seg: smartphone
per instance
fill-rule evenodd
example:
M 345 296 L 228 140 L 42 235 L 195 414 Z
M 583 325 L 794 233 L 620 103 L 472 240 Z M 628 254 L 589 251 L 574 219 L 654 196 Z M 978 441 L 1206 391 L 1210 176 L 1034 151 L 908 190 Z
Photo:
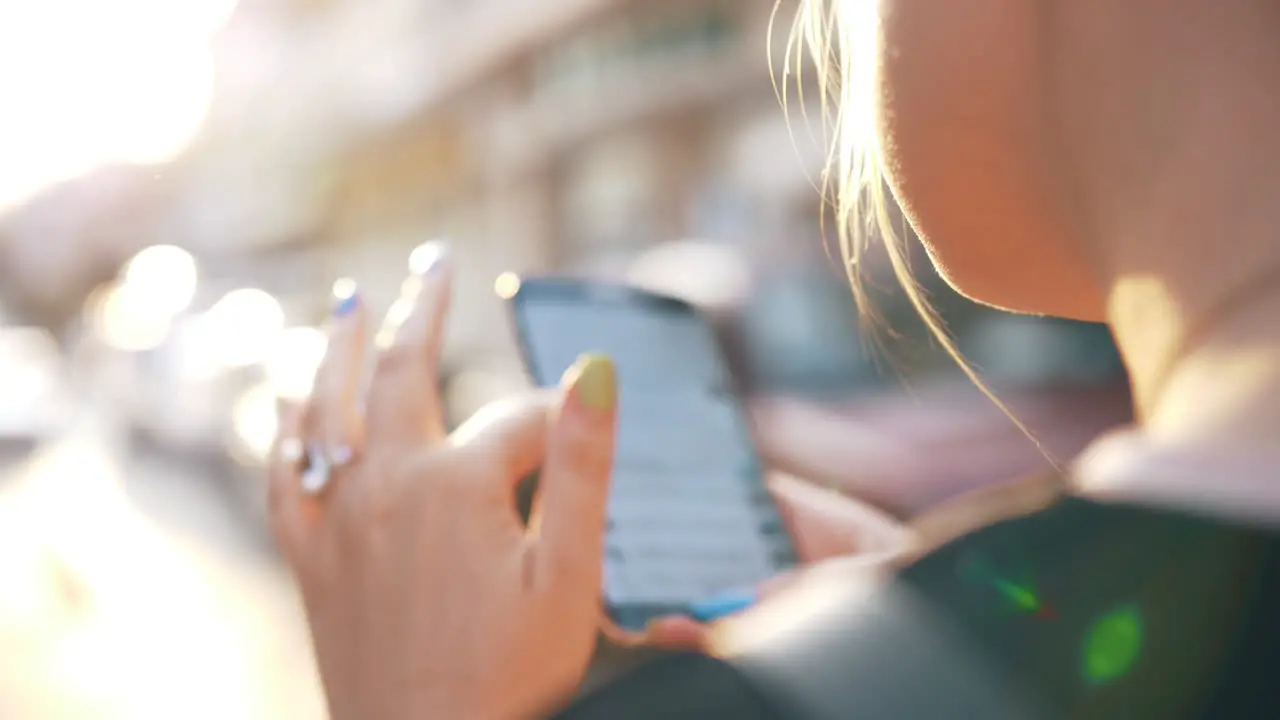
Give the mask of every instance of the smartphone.
M 728 598 L 741 597 L 763 581 L 796 564 L 796 553 L 780 513 L 766 487 L 764 469 L 756 451 L 743 405 L 709 319 L 687 302 L 623 285 L 572 279 L 507 277 L 499 292 L 507 299 L 525 367 L 538 386 L 553 386 L 583 352 L 607 353 L 616 363 L 619 383 L 619 416 L 604 570 L 603 604 L 611 620 L 624 629 L 641 630 L 654 618 L 675 613 L 713 620 Z

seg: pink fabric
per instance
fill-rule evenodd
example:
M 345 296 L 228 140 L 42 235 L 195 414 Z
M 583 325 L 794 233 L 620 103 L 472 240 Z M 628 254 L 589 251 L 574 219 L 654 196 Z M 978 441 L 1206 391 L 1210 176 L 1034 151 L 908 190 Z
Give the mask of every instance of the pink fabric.
M 986 397 L 973 388 L 947 386 L 892 396 L 862 399 L 835 406 L 821 406 L 780 398 L 762 399 L 752 404 L 752 415 L 764 459 L 774 467 L 816 482 L 831 485 L 906 518 L 967 490 L 994 483 L 1009 481 L 1051 467 L 1044 453 Z M 1131 405 L 1127 385 L 1101 388 L 1068 388 L 996 392 L 1063 468 L 1099 434 L 1131 421 Z

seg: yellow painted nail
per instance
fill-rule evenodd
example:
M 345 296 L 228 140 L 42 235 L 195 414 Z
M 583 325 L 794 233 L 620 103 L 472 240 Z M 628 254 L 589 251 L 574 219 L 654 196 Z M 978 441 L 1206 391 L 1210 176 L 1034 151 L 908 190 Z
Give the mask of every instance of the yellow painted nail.
M 582 403 L 588 407 L 601 412 L 610 412 L 615 408 L 617 400 L 617 384 L 616 369 L 612 359 L 607 356 L 598 354 L 588 354 L 580 357 L 565 377 L 566 385 L 571 386 Z

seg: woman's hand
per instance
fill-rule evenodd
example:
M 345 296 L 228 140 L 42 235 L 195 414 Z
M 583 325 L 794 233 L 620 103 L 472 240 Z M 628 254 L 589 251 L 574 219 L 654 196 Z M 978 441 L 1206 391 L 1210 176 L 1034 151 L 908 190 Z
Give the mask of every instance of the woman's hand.
M 411 286 L 388 318 L 363 410 L 367 312 L 355 297 L 342 300 L 335 311 L 328 350 L 310 400 L 302 407 L 285 407 L 270 480 L 274 528 L 299 581 L 331 712 L 337 720 L 455 719 L 498 720 L 531 716 L 571 694 L 590 661 L 597 637 L 606 506 L 612 458 L 616 391 L 614 366 L 607 358 L 585 357 L 566 375 L 562 391 L 528 397 L 482 414 L 451 435 L 444 433 L 436 370 L 450 288 L 450 269 L 443 257 Z M 540 465 L 542 482 L 536 517 L 527 530 L 517 515 L 514 498 L 517 482 Z
M 877 566 L 890 567 L 892 563 L 913 549 L 915 538 L 906 527 L 882 511 L 832 490 L 783 474 L 775 474 L 769 480 L 769 488 L 782 513 L 793 538 L 801 564 L 799 569 L 776 577 L 757 588 L 741 605 L 765 601 L 789 586 L 807 581 L 811 577 L 825 577 L 852 572 L 864 577 Z M 611 631 L 610 635 L 617 641 L 634 643 L 641 642 L 671 649 L 710 649 L 713 626 L 703 624 L 691 618 L 674 616 L 656 620 L 639 639 Z
M 972 524 L 975 518 L 1001 514 L 1006 506 L 1035 505 L 1049 489 L 1039 479 L 1013 486 L 1010 482 L 1052 468 L 1044 453 L 987 398 L 975 390 L 938 387 L 919 397 L 900 395 L 861 401 L 842 412 L 798 401 L 775 399 L 752 403 L 752 417 L 762 454 L 770 466 L 841 490 L 833 492 L 783 474 L 770 481 L 773 494 L 786 515 L 804 566 L 802 570 L 766 584 L 747 600 L 764 599 L 803 576 L 855 574 L 859 581 L 884 568 L 922 543 L 931 544 Z M 1127 386 L 1117 386 L 1088 389 L 1025 391 L 1001 395 L 1017 416 L 1036 433 L 1044 448 L 1058 457 L 1072 457 L 1100 433 L 1130 418 Z M 709 628 L 688 618 L 664 618 L 651 627 L 645 641 L 672 648 L 707 647 Z M 913 520 L 910 530 L 895 521 L 895 516 Z

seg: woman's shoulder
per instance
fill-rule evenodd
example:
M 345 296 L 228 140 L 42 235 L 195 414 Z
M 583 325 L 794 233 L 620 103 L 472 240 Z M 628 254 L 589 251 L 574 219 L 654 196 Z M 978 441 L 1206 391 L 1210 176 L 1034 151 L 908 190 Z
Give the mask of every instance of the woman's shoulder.
M 969 494 L 919 519 L 915 525 L 923 541 L 890 583 L 869 592 L 858 589 L 855 577 L 817 589 L 789 604 L 789 619 L 773 619 L 791 629 L 733 659 L 764 687 L 791 688 L 786 694 L 814 711 L 805 717 L 842 717 L 841 708 L 859 708 L 869 718 L 999 717 L 1060 718 L 1084 708 L 1088 717 L 1245 718 L 1262 703 L 1280 703 L 1280 690 L 1249 675 L 1248 668 L 1280 655 L 1280 621 L 1269 611 L 1280 598 L 1280 534 L 1265 528 L 1183 509 L 1127 502 L 1106 502 L 1077 494 L 1065 475 L 1050 473 Z M 1186 685 L 1170 686 L 1171 678 L 1187 679 Z
M 1280 527 L 1280 448 L 1260 449 L 1236 448 L 1221 440 L 1161 442 L 1133 428 L 1111 432 L 1091 444 L 1077 460 L 1062 470 L 1050 470 L 1011 482 L 983 487 L 957 497 L 919 515 L 909 523 L 919 541 L 915 551 L 905 558 L 905 565 L 978 531 L 1031 521 L 1053 508 L 1053 515 L 1072 512 L 1115 513 L 1174 517 L 1262 532 Z M 1213 478 L 1211 486 L 1204 481 Z
M 1136 429 L 1123 429 L 1108 434 L 1093 443 L 1080 457 L 1072 468 L 1071 484 L 1073 491 L 1100 502 L 1139 505 L 1213 518 L 1226 523 L 1276 528 L 1280 526 L 1280 447 L 1261 447 L 1214 435 L 1168 439 L 1155 437 Z
M 1067 494 L 1069 486 L 1064 476 L 1055 470 L 1034 474 L 1011 482 L 987 486 L 964 493 L 919 515 L 908 523 L 917 541 L 914 551 L 904 556 L 904 564 L 925 556 L 944 546 L 979 530 L 1010 520 L 1031 516 L 1048 508 L 1061 501 Z

